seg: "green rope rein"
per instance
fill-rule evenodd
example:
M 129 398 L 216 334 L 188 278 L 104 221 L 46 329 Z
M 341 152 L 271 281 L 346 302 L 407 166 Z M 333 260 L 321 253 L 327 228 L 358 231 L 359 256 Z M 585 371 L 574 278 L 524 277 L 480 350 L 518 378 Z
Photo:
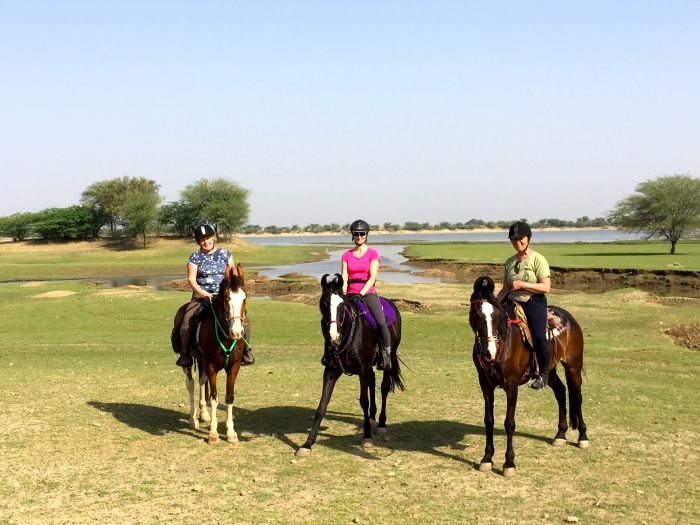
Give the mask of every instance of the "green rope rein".
M 216 337 L 217 341 L 225 356 L 226 360 L 224 368 L 228 368 L 229 363 L 231 354 L 239 339 L 233 339 L 231 344 L 228 348 L 221 339 L 219 335 L 220 329 L 219 321 L 210 299 L 210 303 L 214 317 L 214 330 Z M 250 346 L 249 342 L 244 338 L 240 339 L 248 346 Z

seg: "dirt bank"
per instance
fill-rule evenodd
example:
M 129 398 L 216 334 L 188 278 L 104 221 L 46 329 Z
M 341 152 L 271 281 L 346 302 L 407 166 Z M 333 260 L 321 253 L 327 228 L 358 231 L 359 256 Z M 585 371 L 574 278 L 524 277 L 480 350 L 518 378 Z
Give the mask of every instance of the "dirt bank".
M 661 295 L 672 295 L 694 297 L 700 297 L 700 271 L 665 270 L 609 269 L 610 268 L 592 269 L 551 267 L 553 284 L 558 290 L 579 291 L 595 293 L 614 289 L 631 287 Z M 411 260 L 411 265 L 426 269 L 419 274 L 438 277 L 447 282 L 470 283 L 482 275 L 487 275 L 499 282 L 502 278 L 503 267 L 499 264 L 477 264 L 463 263 L 438 259 Z

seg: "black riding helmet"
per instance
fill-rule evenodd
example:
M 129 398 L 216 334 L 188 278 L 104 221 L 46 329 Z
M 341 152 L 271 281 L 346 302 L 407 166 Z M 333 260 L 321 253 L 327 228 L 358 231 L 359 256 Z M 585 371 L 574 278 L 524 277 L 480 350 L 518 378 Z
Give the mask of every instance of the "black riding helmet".
M 368 223 L 364 220 L 358 219 L 353 222 L 350 226 L 350 233 L 357 232 L 363 232 L 368 235 L 370 228 Z
M 526 223 L 521 221 L 517 221 L 510 226 L 509 232 L 508 239 L 527 237 L 529 242 L 532 236 L 532 232 L 530 226 Z
M 194 229 L 194 233 L 196 241 L 199 242 L 202 238 L 216 235 L 215 234 L 215 230 L 211 225 L 207 223 L 203 223 L 198 226 Z

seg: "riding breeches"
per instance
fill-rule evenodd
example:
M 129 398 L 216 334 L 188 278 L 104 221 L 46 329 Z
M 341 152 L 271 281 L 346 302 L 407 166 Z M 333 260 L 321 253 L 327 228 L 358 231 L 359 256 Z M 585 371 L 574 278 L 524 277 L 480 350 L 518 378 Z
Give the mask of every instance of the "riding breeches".
M 534 348 L 539 362 L 540 368 L 547 371 L 551 361 L 551 350 L 546 337 L 547 323 L 547 300 L 545 294 L 538 294 L 531 297 L 529 301 L 519 303 L 522 307 L 527 319 L 528 326 L 532 336 Z
M 367 306 L 377 323 L 379 333 L 383 346 L 386 347 L 391 346 L 391 340 L 384 313 L 377 294 L 370 293 L 363 296 L 363 301 Z

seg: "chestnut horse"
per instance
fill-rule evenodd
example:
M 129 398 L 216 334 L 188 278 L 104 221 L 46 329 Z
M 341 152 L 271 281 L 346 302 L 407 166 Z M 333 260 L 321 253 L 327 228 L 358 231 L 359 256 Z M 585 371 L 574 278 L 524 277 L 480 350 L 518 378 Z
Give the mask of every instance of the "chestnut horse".
M 519 327 L 520 320 L 509 319 L 506 308 L 494 296 L 494 283 L 491 278 L 483 276 L 476 280 L 470 302 L 469 322 L 476 336 L 473 351 L 473 359 L 478 372 L 479 381 L 485 403 L 484 423 L 486 430 L 486 442 L 485 453 L 480 463 L 479 471 L 491 472 L 494 452 L 493 435 L 494 419 L 493 412 L 495 387 L 505 390 L 507 402 L 506 416 L 504 424 L 507 437 L 507 447 L 503 469 L 503 476 L 512 476 L 515 472 L 513 443 L 518 387 L 529 379 L 531 368 L 531 351 L 526 346 L 520 333 L 526 333 L 527 327 Z M 570 423 L 572 428 L 579 430 L 578 447 L 585 448 L 589 445 L 582 413 L 581 374 L 583 366 L 583 334 L 579 325 L 570 313 L 561 308 L 550 306 L 551 310 L 561 323 L 552 340 L 553 349 L 551 362 L 540 366 L 547 366 L 550 370 L 548 383 L 552 388 L 559 407 L 558 431 L 552 443 L 558 447 L 566 443 L 567 420 L 566 403 L 566 388 L 557 374 L 556 366 L 560 361 L 564 369 L 569 392 Z
M 308 438 L 295 455 L 304 457 L 310 455 L 312 447 L 316 440 L 322 419 L 325 415 L 335 384 L 342 374 L 358 375 L 360 380 L 360 403 L 364 415 L 363 436 L 362 445 L 367 447 L 372 445 L 371 423 L 375 420 L 377 409 L 375 398 L 376 379 L 373 368 L 378 354 L 380 341 L 377 333 L 355 305 L 342 293 L 343 277 L 338 274 L 329 282 L 327 273 L 321 280 L 322 292 L 320 300 L 321 327 L 325 342 L 324 351 L 324 370 L 322 396 Z M 391 317 L 395 317 L 395 321 L 388 326 L 391 338 L 391 369 L 383 371 L 381 387 L 382 404 L 377 431 L 378 435 L 386 433 L 386 402 L 388 393 L 398 388 L 404 390 L 397 351 L 401 338 L 401 319 L 398 310 L 394 304 L 386 300 L 386 306 L 392 308 Z
M 217 373 L 223 369 L 226 373 L 226 390 L 225 403 L 227 408 L 226 431 L 227 442 L 238 442 L 238 437 L 234 429 L 233 418 L 234 385 L 241 366 L 241 359 L 245 345 L 246 294 L 244 290 L 244 271 L 239 263 L 235 269 L 227 267 L 218 293 L 206 304 L 198 330 L 197 344 L 192 345 L 192 355 L 198 367 L 199 393 L 198 407 L 195 406 L 194 391 L 194 380 L 191 367 L 183 367 L 190 403 L 190 427 L 198 430 L 200 421 L 210 421 L 208 443 L 218 443 L 217 418 L 218 396 L 217 387 Z M 181 307 L 175 318 L 176 327 L 183 311 L 187 304 Z M 211 416 L 207 410 L 207 399 L 211 412 Z

